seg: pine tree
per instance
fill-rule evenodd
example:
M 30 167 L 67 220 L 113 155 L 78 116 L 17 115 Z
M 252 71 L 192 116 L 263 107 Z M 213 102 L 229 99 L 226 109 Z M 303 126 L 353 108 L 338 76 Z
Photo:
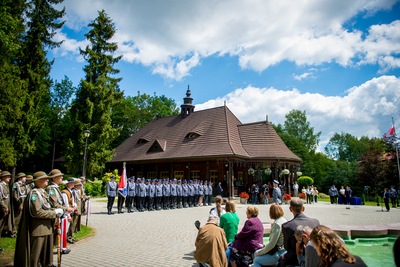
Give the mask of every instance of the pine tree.
M 112 158 L 114 150 L 110 147 L 113 140 L 118 137 L 121 128 L 113 128 L 111 122 L 111 114 L 112 108 L 120 103 L 123 98 L 123 94 L 120 90 L 118 84 L 121 78 L 113 78 L 113 75 L 118 74 L 119 70 L 113 67 L 123 56 L 114 57 L 112 54 L 119 48 L 117 44 L 109 41 L 115 33 L 115 29 L 114 24 L 103 9 L 94 21 L 87 26 L 92 29 L 85 35 L 90 43 L 85 50 L 80 49 L 80 53 L 88 63 L 84 68 L 85 78 L 81 80 L 71 110 L 71 115 L 74 124 L 72 128 L 73 137 L 68 140 L 67 151 L 65 158 L 68 171 L 77 174 L 83 165 L 83 161 L 85 144 L 84 130 L 89 129 L 91 133 L 88 140 L 86 168 L 88 174 L 100 174 L 104 168 L 106 162 Z

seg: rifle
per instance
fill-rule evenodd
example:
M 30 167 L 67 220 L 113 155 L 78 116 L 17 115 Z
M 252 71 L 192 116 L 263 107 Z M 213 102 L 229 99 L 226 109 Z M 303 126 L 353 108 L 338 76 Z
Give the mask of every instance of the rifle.
M 58 262 L 57 266 L 60 267 L 61 267 L 61 254 L 62 256 L 61 249 L 61 229 L 60 218 L 57 218 L 57 225 L 56 230 L 58 231 L 57 238 L 57 262 Z

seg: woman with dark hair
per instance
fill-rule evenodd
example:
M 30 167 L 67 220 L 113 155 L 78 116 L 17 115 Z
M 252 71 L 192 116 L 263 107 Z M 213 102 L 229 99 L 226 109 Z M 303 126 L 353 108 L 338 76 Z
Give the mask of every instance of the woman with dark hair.
M 314 228 L 311 234 L 310 239 L 312 244 L 320 258 L 321 263 L 321 267 L 367 267 L 367 266 L 360 257 L 350 254 L 345 245 L 334 231 L 327 227 L 322 225 L 321 225 Z
M 259 212 L 258 208 L 254 207 L 247 207 L 246 213 L 248 219 L 245 223 L 241 231 L 237 234 L 235 236 L 231 249 L 231 256 L 230 262 L 232 267 L 243 266 L 247 266 L 252 263 L 252 255 L 255 251 L 263 246 L 263 238 L 264 228 L 258 216 Z

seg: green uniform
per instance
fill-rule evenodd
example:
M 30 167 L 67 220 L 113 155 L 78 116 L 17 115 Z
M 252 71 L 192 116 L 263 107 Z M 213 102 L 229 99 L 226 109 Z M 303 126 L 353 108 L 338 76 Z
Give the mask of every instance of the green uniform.
M 13 227 L 12 234 L 15 235 L 22 215 L 22 209 L 24 205 L 23 205 L 26 198 L 27 193 L 26 195 L 27 190 L 26 185 L 22 184 L 22 182 L 21 181 L 17 181 L 14 185 L 12 191 L 14 215 L 14 222 Z
M 76 189 L 77 188 L 72 188 L 72 196 L 77 207 L 73 215 L 72 216 L 72 221 L 67 235 L 69 240 L 71 241 L 73 239 L 73 235 L 75 232 L 78 222 L 80 223 L 81 209 L 82 209 L 81 206 L 82 201 L 81 200 L 80 190 Z
M 8 184 L 7 184 L 3 181 L 1 181 L 0 184 L 0 233 L 0 240 L 1 238 L 1 234 L 6 227 L 9 230 L 13 229 L 12 228 L 11 218 L 11 214 L 10 197 Z
M 52 183 L 45 188 L 45 191 L 48 193 L 49 197 L 49 201 L 50 203 L 53 208 L 60 208 L 64 210 L 64 213 L 67 209 L 67 205 L 66 207 L 63 203 L 63 200 L 61 194 L 61 192 L 58 185 L 52 182 Z M 56 231 L 54 231 L 54 235 L 53 239 L 54 243 L 54 246 L 57 246 L 57 238 L 58 232 Z

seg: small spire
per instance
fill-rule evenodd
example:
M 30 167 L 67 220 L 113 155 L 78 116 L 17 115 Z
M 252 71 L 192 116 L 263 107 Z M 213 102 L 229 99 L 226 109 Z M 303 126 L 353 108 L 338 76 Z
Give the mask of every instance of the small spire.
M 268 115 L 266 115 L 266 120 L 268 123 Z
M 224 106 L 226 106 L 226 100 L 224 100 Z

